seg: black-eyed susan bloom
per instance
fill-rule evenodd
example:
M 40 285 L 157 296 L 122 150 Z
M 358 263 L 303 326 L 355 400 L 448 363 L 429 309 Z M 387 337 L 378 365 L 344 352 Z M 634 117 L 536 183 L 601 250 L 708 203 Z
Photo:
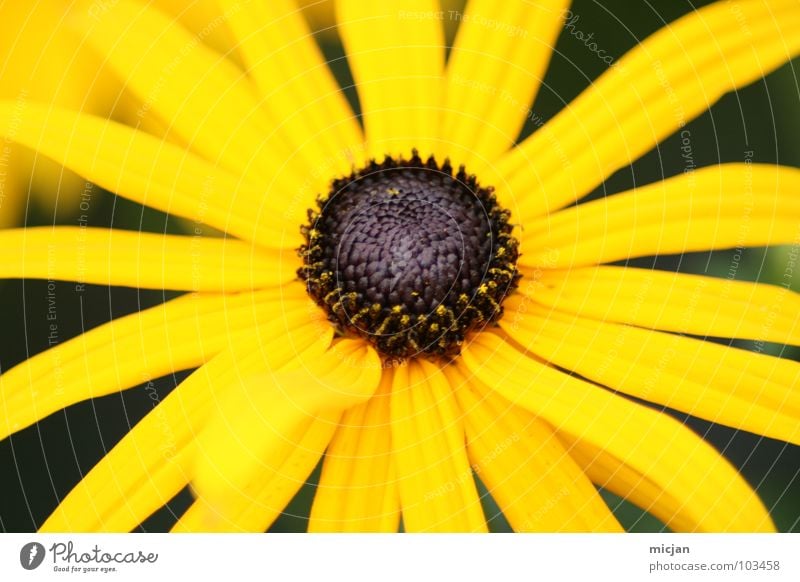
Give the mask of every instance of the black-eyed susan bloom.
M 800 443 L 800 367 L 794 362 L 695 339 L 713 336 L 798 344 L 798 297 L 783 287 L 607 265 L 632 257 L 747 246 L 798 244 L 800 171 L 775 165 L 731 164 L 708 167 L 591 202 L 572 204 L 735 88 L 756 81 L 800 51 L 800 6 L 794 1 L 726 1 L 689 14 L 642 42 L 535 134 L 516 145 L 568 7 L 566 1 L 469 2 L 446 60 L 440 8 L 432 1 L 339 2 L 336 21 L 356 83 L 362 122 L 354 115 L 292 2 L 220 2 L 220 17 L 208 26 L 227 26 L 236 38 L 235 54 L 220 54 L 148 4 L 123 0 L 84 4 L 72 17 L 90 43 L 166 128 L 162 136 L 48 104 L 0 104 L 0 132 L 122 196 L 195 222 L 192 236 L 63 227 L 0 231 L 0 275 L 190 292 L 160 306 L 112 321 L 30 359 L 0 376 L 3 438 L 70 404 L 135 386 L 177 370 L 196 369 L 93 468 L 52 514 L 42 530 L 132 530 L 188 484 L 196 499 L 174 527 L 179 531 L 260 531 L 270 526 L 322 459 L 322 469 L 308 524 L 312 531 L 398 531 L 481 531 L 488 529 L 474 477 L 481 479 L 515 530 L 615 531 L 621 528 L 594 485 L 619 493 L 679 531 L 770 531 L 771 518 L 754 491 L 719 453 L 684 425 L 657 410 L 666 407 L 779 440 Z

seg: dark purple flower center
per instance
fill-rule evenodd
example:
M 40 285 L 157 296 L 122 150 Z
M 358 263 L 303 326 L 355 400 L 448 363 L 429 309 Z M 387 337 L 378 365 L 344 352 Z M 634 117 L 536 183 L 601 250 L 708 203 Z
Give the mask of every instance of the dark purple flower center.
M 410 160 L 388 158 L 334 182 L 330 194 L 318 199 L 318 209 L 309 211 L 309 222 L 301 229 L 307 241 L 299 250 L 305 264 L 297 273 L 306 283 L 310 296 L 329 313 L 329 317 L 342 334 L 364 336 L 386 357 L 403 359 L 420 355 L 450 359 L 459 353 L 466 334 L 500 319 L 504 297 L 516 287 L 519 276 L 515 267 L 518 243 L 511 233 L 509 212 L 499 207 L 491 188 L 480 188 L 474 176 L 467 175 L 462 167 L 455 176 L 447 161 L 440 168 L 432 157 L 425 163 L 415 153 Z

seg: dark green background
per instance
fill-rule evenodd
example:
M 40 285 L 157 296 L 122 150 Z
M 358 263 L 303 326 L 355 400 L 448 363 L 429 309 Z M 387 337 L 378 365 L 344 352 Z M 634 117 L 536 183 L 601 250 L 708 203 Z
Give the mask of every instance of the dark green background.
M 153 405 L 149 394 L 141 387 L 70 407 L 0 443 L 0 531 L 30 531 L 36 529 L 75 484 Z M 754 150 L 754 161 L 800 166 L 800 102 L 795 60 L 752 86 L 727 96 L 686 128 L 691 131 L 696 166 L 742 161 L 745 150 Z M 781 531 L 800 531 L 800 448 L 673 413 L 710 441 L 737 466 L 763 499 Z M 706 2 L 692 3 L 679 0 L 648 2 L 577 0 L 571 11 L 581 17 L 577 29 L 593 34 L 597 44 L 616 59 L 654 31 Z M 0 281 L 0 370 L 4 370 L 47 348 L 47 283 L 42 281 Z M 76 293 L 72 283 L 57 283 L 56 292 L 60 341 L 112 319 L 156 304 L 172 296 L 160 292 L 86 286 L 85 293 Z M 562 33 L 542 89 L 532 110 L 546 121 L 603 72 L 607 66 L 573 36 Z M 641 159 L 613 176 L 590 197 L 598 197 L 680 173 L 683 169 L 679 137 L 675 134 Z M 95 189 L 90 225 L 154 231 L 182 232 L 182 225 L 176 220 Z M 726 276 L 732 253 L 724 251 L 635 261 L 639 266 Z M 786 249 L 748 249 L 739 269 L 739 278 L 778 283 L 785 264 Z M 602 493 L 625 527 L 635 531 L 663 531 L 663 524 L 612 494 Z M 301 491 L 272 530 L 303 532 L 314 489 L 312 484 Z M 191 501 L 186 490 L 140 528 L 146 531 L 167 530 Z M 31 209 L 26 218 L 27 225 L 75 224 L 75 207 L 54 209 Z M 352 102 L 358 104 L 340 48 L 328 40 L 324 48 Z M 486 509 L 494 530 L 505 531 L 509 528 L 489 496 L 485 497 Z M 161 400 L 187 374 L 181 373 L 154 382 Z M 798 360 L 798 349 L 771 344 L 772 353 Z M 752 342 L 736 342 L 741 347 L 752 347 Z

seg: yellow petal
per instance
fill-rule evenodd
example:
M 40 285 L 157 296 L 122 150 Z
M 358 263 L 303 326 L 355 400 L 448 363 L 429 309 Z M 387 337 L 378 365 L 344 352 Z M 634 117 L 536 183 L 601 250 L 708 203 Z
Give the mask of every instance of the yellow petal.
M 69 26 L 69 22 L 64 16 L 66 4 L 61 0 L 39 0 L 35 2 L 3 3 L 3 18 L 0 24 L 0 52 L 4 64 L 0 72 L 0 98 L 20 98 L 24 100 L 37 100 L 44 99 L 67 107 L 80 108 L 97 113 L 110 109 L 119 89 L 118 83 L 99 68 L 101 61 Z
M 340 88 L 326 64 L 296 3 L 291 0 L 242 3 L 238 0 L 222 0 L 220 4 L 238 41 L 236 47 L 243 59 L 248 73 L 261 94 L 264 112 L 289 145 L 288 152 L 305 162 L 305 166 L 311 170 L 308 186 L 316 193 L 326 191 L 331 177 L 348 173 L 355 161 L 359 166 L 363 156 L 363 139 L 360 128 Z
M 0 440 L 56 411 L 81 401 L 110 394 L 174 372 L 198 366 L 220 353 L 233 337 L 274 318 L 277 310 L 308 317 L 308 301 L 301 296 L 294 300 L 280 299 L 275 291 L 233 295 L 187 295 L 147 310 L 111 321 L 37 355 L 0 375 L 0 408 L 3 418 L 0 428 Z
M 233 172 L 257 171 L 265 178 L 270 178 L 284 167 L 284 160 L 277 160 L 273 152 L 266 153 L 259 147 L 270 125 L 258 106 L 258 102 L 243 72 L 224 57 L 214 51 L 169 17 L 145 4 L 132 0 L 120 0 L 92 11 L 93 4 L 87 0 L 80 5 L 87 10 L 74 20 L 88 42 L 101 54 L 141 102 L 141 112 L 153 111 L 184 141 L 209 160 L 217 161 Z
M 169 15 L 187 29 L 193 32 L 201 41 L 220 53 L 234 59 L 234 55 L 229 54 L 236 45 L 235 38 L 227 23 L 223 21 L 225 14 L 218 0 L 195 0 L 188 2 L 181 0 L 151 0 L 151 4 Z
M 296 432 L 282 442 L 280 448 L 264 460 L 265 465 L 258 473 L 258 478 L 239 485 L 236 495 L 227 499 L 224 508 L 220 508 L 213 500 L 197 499 L 173 527 L 173 532 L 264 532 L 284 510 L 292 498 L 304 483 L 319 461 L 334 434 L 339 412 L 327 412 L 303 425 Z
M 501 325 L 508 334 L 527 349 L 553 364 L 632 396 L 715 422 L 789 442 L 800 443 L 800 394 L 792 388 L 800 382 L 800 365 L 794 362 L 721 346 L 681 336 L 610 323 L 605 323 L 533 307 L 514 323 Z M 787 382 L 770 368 L 780 371 L 795 370 L 791 381 Z M 509 310 L 517 309 L 521 302 L 515 297 L 506 302 Z
M 231 516 L 237 513 L 253 484 L 264 483 L 263 474 L 280 468 L 288 456 L 299 444 L 300 438 L 310 423 L 328 413 L 335 413 L 336 420 L 344 409 L 368 400 L 376 390 L 380 381 L 381 363 L 376 353 L 364 341 L 342 340 L 321 356 L 304 357 L 301 353 L 287 370 L 276 371 L 268 366 L 254 373 L 242 374 L 237 383 L 216 403 L 214 416 L 197 438 L 198 453 L 192 485 L 196 495 L 222 516 Z M 297 489 L 303 482 L 295 482 Z
M 657 517 L 673 531 L 682 532 L 694 532 L 699 530 L 695 509 L 674 493 L 664 488 L 638 471 L 636 467 L 621 461 L 612 454 L 586 441 L 574 438 L 561 433 L 560 437 L 573 458 L 593 482 Z
M 458 153 L 456 159 L 481 176 L 479 167 L 490 163 L 513 145 L 531 111 L 531 107 L 542 80 L 557 37 L 562 28 L 564 13 L 569 4 L 569 0 L 548 0 L 531 3 L 523 0 L 513 0 L 500 3 L 493 0 L 470 0 L 461 18 L 455 42 L 448 59 L 444 89 L 444 110 L 442 114 L 442 137 L 449 151 Z
M 192 467 L 197 455 L 195 443 L 214 407 L 215 398 L 241 380 L 241 376 L 264 369 L 266 359 L 272 367 L 279 368 L 291 363 L 300 353 L 311 359 L 319 356 L 330 340 L 331 333 L 321 333 L 322 318 L 312 318 L 306 313 L 277 315 L 275 321 L 255 331 L 231 339 L 226 350 L 193 373 L 134 427 L 90 472 L 66 497 L 42 527 L 42 531 L 131 531 L 187 484 L 192 475 Z M 286 324 L 294 326 L 292 334 L 280 333 Z
M 554 211 L 582 197 L 618 169 L 628 165 L 711 106 L 728 91 L 751 84 L 800 52 L 800 6 L 792 0 L 745 0 L 734 3 L 718 2 L 692 12 L 656 32 L 628 53 L 553 119 L 507 155 L 499 170 L 508 180 L 508 187 L 523 207 L 519 216 L 523 221 Z
M 316 490 L 309 523 L 309 532 L 396 532 L 399 526 L 400 508 L 394 466 L 391 453 L 390 398 L 393 377 L 391 369 L 386 369 L 383 374 L 378 392 L 367 402 L 352 408 L 344 413 L 326 454 L 319 483 Z
M 621 531 L 621 527 L 592 484 L 557 438 L 552 428 L 526 411 L 512 404 L 473 379 L 467 381 L 458 366 L 445 369 L 452 385 L 458 386 L 456 394 L 463 411 L 467 438 L 467 450 L 475 471 L 485 484 L 515 531 L 561 532 L 566 531 Z
M 2 203 L 0 206 L 0 229 L 10 228 L 21 223 L 21 219 L 25 211 L 27 200 L 27 189 L 24 184 L 24 180 L 22 176 L 24 172 L 21 164 L 15 166 L 16 170 L 8 173 L 4 178 L 5 180 L 0 195 L 0 200 Z M 9 155 L 13 156 L 16 152 Z
M 336 4 L 339 30 L 358 89 L 370 156 L 380 159 L 386 154 L 409 156 L 412 148 L 417 148 L 423 158 L 440 152 L 442 145 L 438 142 L 441 99 L 441 83 L 444 65 L 444 36 L 438 2 L 434 0 L 391 0 L 383 2 L 355 2 L 343 0 Z
M 291 187 L 274 180 L 262 187 L 254 186 L 179 147 L 123 125 L 93 116 L 31 103 L 0 102 L 0 135 L 24 145 L 58 162 L 104 188 L 145 205 L 194 220 L 196 231 L 202 233 L 205 224 L 269 248 L 297 248 L 301 240 L 297 225 L 285 222 L 290 213 L 285 194 Z M 281 197 L 265 195 L 267 185 L 285 193 Z
M 395 370 L 391 401 L 391 421 L 392 441 L 404 526 L 407 532 L 481 532 L 488 530 L 465 448 L 462 416 L 448 380 L 439 367 L 424 360 L 413 360 Z
M 276 267 L 280 262 L 272 255 L 254 248 L 250 244 L 231 239 L 170 235 L 112 229 L 62 226 L 4 230 L 0 232 L 0 278 L 32 278 L 74 281 L 93 284 L 135 287 L 139 288 L 230 292 L 277 285 L 291 281 L 292 276 Z
M 101 61 L 88 46 L 82 45 L 80 37 L 71 30 L 64 16 L 65 3 L 61 0 L 39 0 L 35 2 L 3 2 L 0 27 L 0 99 L 12 100 L 20 104 L 39 100 L 102 115 L 108 112 L 114 104 L 116 111 L 121 84 L 101 66 Z M 22 225 L 26 204 L 52 215 L 57 203 L 59 218 L 67 219 L 79 213 L 81 194 L 85 187 L 85 181 L 48 159 L 37 158 L 25 149 L 6 142 L 3 149 L 0 171 L 3 177 L 0 187 L 0 228 Z
M 530 283 L 523 277 L 522 292 L 537 303 L 589 318 L 706 336 L 751 338 L 761 342 L 768 341 L 800 345 L 800 322 L 796 319 L 800 306 L 800 296 L 785 287 L 695 275 L 626 267 L 601 266 L 562 271 L 541 271 L 538 275 L 523 269 Z
M 494 334 L 484 333 L 477 336 L 462 353 L 463 362 L 471 373 L 509 400 L 546 421 L 561 435 L 590 445 L 612 455 L 657 485 L 659 489 L 682 501 L 695 529 L 699 531 L 767 531 L 773 528 L 768 513 L 756 495 L 740 475 L 719 453 L 685 426 L 665 414 L 657 412 L 543 364 L 519 352 Z
M 793 243 L 797 241 L 800 218 L 800 199 L 795 195 L 800 187 L 800 170 L 781 166 L 753 164 L 724 164 L 687 173 L 607 198 L 572 207 L 526 224 L 523 236 L 521 264 L 534 267 L 557 268 L 575 267 L 636 257 L 705 250 Z

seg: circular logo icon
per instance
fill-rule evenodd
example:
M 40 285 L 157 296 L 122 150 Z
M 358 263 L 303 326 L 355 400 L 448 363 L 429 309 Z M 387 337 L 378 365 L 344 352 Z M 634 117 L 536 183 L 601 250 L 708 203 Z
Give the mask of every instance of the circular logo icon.
M 45 557 L 45 549 L 43 545 L 37 542 L 30 542 L 23 546 L 20 552 L 20 562 L 23 568 L 27 570 L 32 570 L 41 565 Z

